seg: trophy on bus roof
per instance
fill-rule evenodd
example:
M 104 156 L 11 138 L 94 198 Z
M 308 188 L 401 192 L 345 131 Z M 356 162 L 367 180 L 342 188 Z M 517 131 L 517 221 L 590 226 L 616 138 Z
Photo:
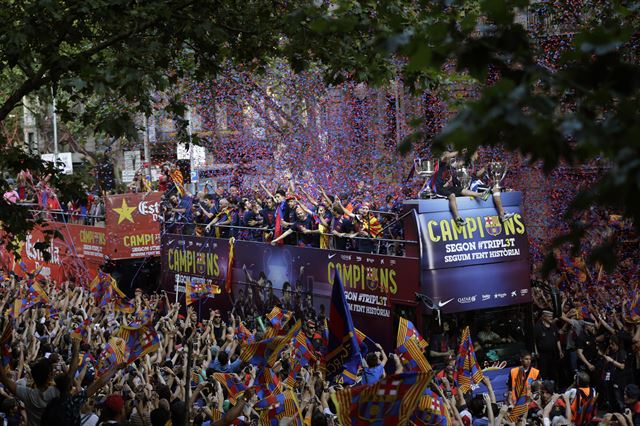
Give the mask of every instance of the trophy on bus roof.
M 507 163 L 498 161 L 494 161 L 489 164 L 489 174 L 495 185 L 498 189 L 503 189 L 500 185 L 506 175 L 508 168 Z
M 415 170 L 419 176 L 426 179 L 425 183 L 419 193 L 419 197 L 424 199 L 433 197 L 433 192 L 430 186 L 430 181 L 435 173 L 435 165 L 433 160 L 423 159 L 418 157 L 414 159 L 414 166 Z
M 457 167 L 454 167 L 455 175 L 460 184 L 462 188 L 469 188 L 471 181 L 471 175 L 466 165 L 462 162 L 457 162 Z

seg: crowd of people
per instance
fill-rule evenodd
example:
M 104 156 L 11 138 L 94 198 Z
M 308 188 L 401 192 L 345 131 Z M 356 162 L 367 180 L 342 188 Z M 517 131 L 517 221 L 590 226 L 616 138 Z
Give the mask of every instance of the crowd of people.
M 212 309 L 199 316 L 193 306 L 184 309 L 184 300 L 170 301 L 165 293 L 147 295 L 139 291 L 125 304 L 117 296 L 105 301 L 94 283 L 87 288 L 66 283 L 59 286 L 41 277 L 18 278 L 9 273 L 2 276 L 0 309 L 5 312 L 1 342 L 4 368 L 0 369 L 0 410 L 6 425 L 115 425 L 250 424 L 267 421 L 271 424 L 338 424 L 336 401 L 331 396 L 348 385 L 339 380 L 329 380 L 321 362 L 327 347 L 327 319 L 324 306 L 317 312 L 309 295 L 297 294 L 285 285 L 278 296 L 264 276 L 253 277 L 245 270 L 247 286 L 241 288 L 229 312 Z M 640 328 L 636 324 L 638 317 L 625 306 L 637 306 L 621 289 L 616 296 L 622 311 L 603 311 L 595 307 L 612 302 L 597 295 L 585 311 L 571 294 L 581 294 L 574 282 L 560 292 L 560 315 L 550 293 L 537 286 L 535 301 L 537 320 L 534 329 L 535 354 L 523 350 L 519 365 L 508 370 L 507 396 L 494 393 L 494 385 L 486 374 L 477 384 L 486 386 L 487 394 L 464 392 L 458 363 L 460 339 L 452 338 L 449 346 L 427 329 L 424 333 L 430 345 L 421 351 L 436 373 L 430 387 L 446 407 L 446 416 L 434 424 L 481 425 L 525 424 L 640 424 L 640 390 L 637 385 L 640 369 Z M 375 343 L 364 354 L 355 383 L 370 385 L 412 368 L 402 361 L 400 351 L 388 353 Z M 110 359 L 107 348 L 123 326 L 152 328 L 157 335 L 157 345 L 149 352 L 127 364 L 127 357 Z M 297 326 L 309 353 L 303 363 L 295 337 L 280 348 L 278 356 L 271 362 L 244 355 L 251 344 L 278 336 L 288 336 Z M 476 352 L 507 339 L 486 328 L 473 330 Z M 514 421 L 518 396 L 515 391 L 520 375 L 526 378 L 526 410 Z M 277 415 L 278 395 L 296 396 L 295 414 Z M 444 330 L 451 335 L 458 335 L 461 324 L 454 330 Z M 265 405 L 265 399 L 277 405 Z
M 327 350 L 328 316 L 325 306 L 314 307 L 313 295 L 294 291 L 283 282 L 280 295 L 264 274 L 254 277 L 245 269 L 245 280 L 228 310 L 184 308 L 185 298 L 171 302 L 166 294 L 136 294 L 130 300 L 95 283 L 87 287 L 53 283 L 35 273 L 22 279 L 5 270 L 0 281 L 0 310 L 4 312 L 0 338 L 3 366 L 0 370 L 0 411 L 6 425 L 107 425 L 338 424 L 338 395 L 350 385 L 329 376 L 322 363 Z M 496 425 L 511 424 L 545 425 L 592 424 L 640 426 L 640 291 L 637 286 L 637 259 L 627 255 L 613 274 L 587 266 L 583 255 L 570 257 L 555 253 L 561 268 L 546 281 L 533 282 L 533 327 L 527 340 L 509 330 L 451 320 L 434 321 L 422 332 L 429 344 L 420 350 L 435 375 L 429 386 L 430 394 L 444 409 L 424 408 L 433 417 L 411 417 L 414 424 Z M 303 187 L 289 175 L 286 189 L 271 189 L 263 182 L 258 190 L 248 190 L 239 185 L 215 185 L 191 195 L 185 188 L 174 166 L 166 166 L 158 189 L 164 191 L 163 231 L 313 247 L 393 254 L 402 253 L 402 245 L 386 240 L 402 240 L 398 197 L 391 195 L 379 206 L 361 181 L 351 194 L 328 194 L 322 187 Z M 27 172 L 18 177 L 18 188 L 4 198 L 17 202 L 33 202 L 53 212 L 61 211 L 80 223 L 93 224 L 105 213 L 100 195 L 92 194 L 89 204 L 61 206 L 46 179 L 34 184 Z M 398 350 L 388 352 L 375 343 L 365 348 L 354 384 L 371 386 L 406 371 L 416 371 Z M 467 389 L 460 374 L 461 331 L 470 324 L 475 355 L 487 373 L 474 384 L 486 388 L 486 394 Z M 125 357 L 114 355 L 115 342 L 127 327 L 154 332 L 151 345 L 132 361 L 129 348 Z M 505 395 L 495 394 L 489 371 L 506 367 L 499 345 L 515 343 L 520 346 L 519 365 L 508 365 Z M 250 353 L 256 343 L 279 338 L 285 342 L 269 360 Z M 460 190 L 451 170 L 443 168 L 433 184 L 454 195 Z M 628 229 L 609 216 L 612 225 L 599 238 L 617 238 Z M 509 220 L 492 185 L 476 195 L 493 197 L 502 220 Z
M 402 226 L 398 220 L 401 205 L 395 195 L 388 195 L 383 205 L 375 204 L 363 181 L 358 182 L 352 194 L 329 194 L 321 187 L 305 188 L 288 175 L 286 188 L 269 189 L 263 181 L 259 183 L 260 188 L 245 189 L 233 183 L 229 186 L 217 185 L 208 186 L 194 195 L 185 190 L 175 169 L 166 168 L 167 177 L 164 186 L 166 197 L 163 207 L 165 232 L 201 236 L 211 236 L 281 244 L 387 254 L 402 254 Z

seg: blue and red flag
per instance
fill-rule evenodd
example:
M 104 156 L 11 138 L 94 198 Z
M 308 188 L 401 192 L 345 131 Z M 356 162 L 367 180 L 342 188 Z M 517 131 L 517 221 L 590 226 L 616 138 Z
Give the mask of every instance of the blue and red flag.
M 257 402 L 254 408 L 260 412 L 259 426 L 279 426 L 280 422 L 285 418 L 293 418 L 292 425 L 301 426 L 304 424 L 295 394 L 292 391 L 288 390 L 278 395 L 271 396 Z
M 285 209 L 287 204 L 286 200 L 281 202 L 276 209 L 275 221 L 274 230 L 274 234 L 273 239 L 275 239 L 282 235 L 283 231 L 283 226 L 281 222 L 285 220 L 284 215 Z M 284 245 L 284 240 L 279 240 L 276 244 L 280 245 Z
M 411 418 L 411 422 L 415 425 L 426 426 L 447 426 L 451 424 L 451 420 L 449 411 L 442 397 L 436 394 L 431 389 L 426 389 L 422 396 L 420 398 L 417 409 Z
M 329 337 L 327 352 L 324 359 L 328 379 L 337 381 L 349 385 L 356 382 L 358 369 L 361 363 L 361 354 L 351 316 L 345 296 L 343 284 L 338 273 L 335 273 L 331 299 L 329 321 L 328 325 Z
M 409 339 L 396 349 L 396 353 L 399 357 L 404 367 L 404 371 L 411 372 L 428 372 L 432 371 L 432 367 L 427 360 L 422 350 L 418 345 L 417 340 L 413 339 Z
M 338 413 L 339 424 L 344 425 L 366 426 L 377 425 L 405 425 L 417 409 L 420 399 L 433 377 L 433 373 L 416 373 L 412 372 L 389 376 L 371 385 L 362 385 L 345 388 L 335 393 L 333 397 Z
M 91 323 L 92 322 L 88 319 L 84 319 L 82 323 L 78 325 L 70 335 L 71 339 L 76 339 L 82 341 L 86 340 L 88 336 L 88 328 Z
M 514 382 L 513 389 L 515 397 L 515 402 L 513 407 L 507 416 L 508 422 L 516 422 L 527 413 L 529 407 L 528 396 L 527 378 L 522 367 L 520 368 Z
M 98 365 L 98 373 L 100 376 L 112 368 L 126 361 L 126 342 L 121 338 L 113 336 L 106 345 L 99 358 Z
M 121 338 L 125 341 L 126 355 L 126 363 L 129 364 L 149 353 L 156 350 L 159 345 L 159 338 L 154 328 L 150 325 L 130 326 L 126 326 L 122 325 L 116 334 L 116 336 Z
M 420 348 L 424 350 L 428 346 L 428 342 L 421 336 L 417 329 L 412 322 L 404 318 L 400 318 L 398 327 L 397 342 L 396 347 L 400 346 L 409 339 L 416 339 Z
M 255 341 L 255 337 L 253 333 L 246 327 L 242 321 L 240 321 L 238 326 L 237 327 L 236 334 L 241 341 L 246 344 L 248 343 L 252 343 Z
M 360 351 L 362 354 L 366 354 L 370 351 L 375 350 L 376 346 L 375 342 L 365 334 L 361 331 L 355 327 L 356 339 L 360 347 Z
M 280 330 L 283 326 L 283 322 L 286 316 L 286 310 L 284 311 L 277 306 L 274 306 L 270 312 L 265 315 L 269 321 L 276 330 Z
M 213 378 L 219 382 L 227 391 L 228 395 L 228 399 L 234 404 L 236 403 L 236 399 L 246 390 L 246 386 L 239 380 L 235 374 L 219 373 L 214 373 Z
M 265 366 L 257 375 L 255 381 L 255 393 L 258 397 L 261 400 L 273 395 L 279 395 L 282 391 L 282 387 L 279 379 L 277 375 L 269 368 Z
M 474 385 L 478 384 L 484 377 L 482 370 L 480 367 L 476 357 L 473 344 L 471 339 L 469 327 L 468 326 L 462 331 L 461 340 L 456 361 L 456 366 L 459 389 L 461 392 L 466 393 L 470 391 Z

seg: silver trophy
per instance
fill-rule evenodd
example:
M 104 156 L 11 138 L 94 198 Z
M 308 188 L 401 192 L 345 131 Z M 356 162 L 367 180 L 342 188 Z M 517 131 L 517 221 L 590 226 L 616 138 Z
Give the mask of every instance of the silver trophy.
M 461 165 L 455 169 L 455 174 L 458 181 L 463 189 L 468 189 L 470 185 L 471 180 L 471 176 L 468 168 L 464 165 Z
M 433 160 L 423 159 L 419 158 L 414 159 L 414 164 L 415 170 L 417 174 L 426 180 L 425 183 L 420 191 L 419 196 L 421 198 L 430 198 L 433 196 L 433 192 L 430 187 L 429 182 L 431 178 L 435 173 L 435 164 Z
M 501 188 L 500 184 L 503 180 L 506 175 L 508 168 L 507 164 L 504 162 L 494 161 L 489 164 L 489 173 L 491 177 L 496 188 L 500 190 Z

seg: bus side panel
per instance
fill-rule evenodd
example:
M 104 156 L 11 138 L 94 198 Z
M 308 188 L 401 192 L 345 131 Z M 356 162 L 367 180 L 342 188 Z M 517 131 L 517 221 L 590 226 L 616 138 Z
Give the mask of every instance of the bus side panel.
M 262 273 L 272 284 L 275 296 L 282 299 L 283 295 L 282 289 L 285 282 L 290 282 L 293 291 L 312 295 L 314 307 L 318 313 L 328 315 L 333 280 L 336 273 L 340 274 L 345 290 L 345 297 L 352 313 L 354 325 L 371 338 L 390 348 L 394 342 L 392 305 L 396 302 L 410 305 L 415 303 L 415 294 L 419 289 L 419 259 L 288 246 L 276 247 L 267 244 L 244 241 L 237 241 L 234 246 L 234 263 L 232 272 L 233 292 L 237 296 L 241 288 L 246 293 L 248 282 L 246 270 L 253 280 L 257 280 Z M 209 281 L 224 287 L 229 253 L 229 241 L 220 239 L 165 234 L 162 241 L 163 289 L 174 294 L 177 288 L 183 301 L 185 282 Z M 223 294 L 213 299 L 221 302 L 229 297 Z

